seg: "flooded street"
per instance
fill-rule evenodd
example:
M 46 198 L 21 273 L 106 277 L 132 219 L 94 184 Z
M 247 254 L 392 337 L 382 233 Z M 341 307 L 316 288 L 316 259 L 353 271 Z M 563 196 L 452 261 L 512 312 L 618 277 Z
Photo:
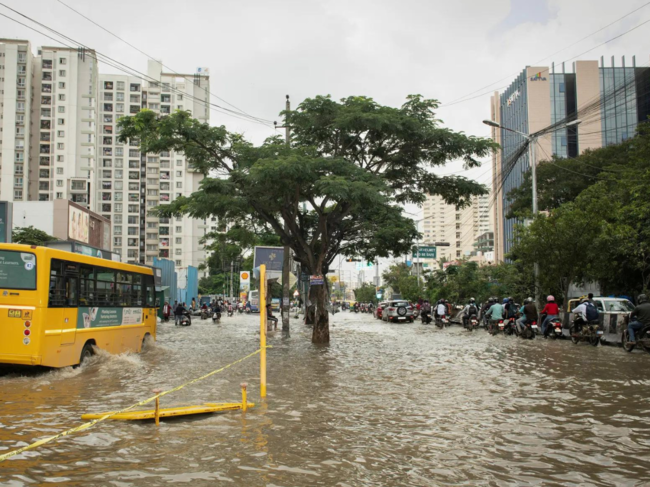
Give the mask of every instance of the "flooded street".
M 257 403 L 253 410 L 162 422 L 158 429 L 151 422 L 135 423 L 108 421 L 93 428 L 33 450 L 0 464 L 0 486 L 43 485 L 58 482 L 68 486 L 83 485 L 148 486 L 173 484 L 270 486 L 485 485 L 588 485 L 619 486 L 648 485 L 650 475 L 643 464 L 650 454 L 650 404 L 648 397 L 650 356 L 639 352 L 628 354 L 616 347 L 575 346 L 568 341 L 521 340 L 510 337 L 491 337 L 482 331 L 470 335 L 457 326 L 442 331 L 432 326 L 386 324 L 371 317 L 344 312 L 333 316 L 332 345 L 318 348 L 309 343 L 310 330 L 293 320 L 292 338 L 284 341 L 279 332 L 269 337 L 268 402 L 259 404 L 259 356 L 162 399 L 162 406 L 241 400 L 239 383 L 249 383 L 249 400 Z M 77 425 L 81 414 L 119 409 L 151 396 L 152 388 L 168 389 L 240 358 L 258 349 L 259 316 L 234 316 L 217 325 L 197 320 L 190 328 L 177 328 L 171 322 L 159 325 L 158 343 L 141 355 L 98 356 L 83 368 L 0 377 L 0 451 L 4 452 Z

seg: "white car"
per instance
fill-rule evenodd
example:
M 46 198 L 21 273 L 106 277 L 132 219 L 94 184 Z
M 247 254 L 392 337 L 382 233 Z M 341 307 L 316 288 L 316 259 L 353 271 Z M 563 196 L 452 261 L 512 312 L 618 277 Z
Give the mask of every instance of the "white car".
M 413 308 L 408 301 L 402 300 L 394 300 L 386 303 L 382 313 L 382 320 L 389 322 L 405 322 L 407 321 L 412 323 L 414 320 L 414 312 Z

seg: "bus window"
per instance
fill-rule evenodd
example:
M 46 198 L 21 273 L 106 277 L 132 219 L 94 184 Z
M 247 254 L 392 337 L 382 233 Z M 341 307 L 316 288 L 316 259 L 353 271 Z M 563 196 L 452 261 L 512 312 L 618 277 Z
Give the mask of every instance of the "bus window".
M 153 276 L 145 275 L 143 277 L 144 281 L 146 298 L 146 305 L 149 307 L 155 307 L 155 289 Z
M 111 269 L 104 269 L 98 268 L 96 271 L 96 289 L 97 299 L 95 305 L 98 306 L 113 306 L 118 305 L 117 300 L 117 296 L 115 292 L 115 271 Z
M 118 299 L 117 306 L 131 306 L 132 302 L 132 274 L 125 272 L 117 272 L 117 293 Z
M 61 307 L 65 306 L 65 296 L 66 292 L 65 283 L 65 277 L 62 270 L 62 261 L 56 259 L 52 259 L 51 264 L 50 284 L 49 291 L 49 307 Z
M 89 307 L 94 305 L 95 297 L 95 290 L 94 269 L 91 267 L 82 266 L 80 270 L 80 288 L 79 299 L 80 305 Z
M 78 293 L 77 288 L 78 278 L 74 277 L 66 276 L 66 307 L 78 307 Z
M 140 274 L 134 274 L 133 279 L 132 302 L 133 306 L 139 307 L 143 307 L 142 283 L 144 276 Z

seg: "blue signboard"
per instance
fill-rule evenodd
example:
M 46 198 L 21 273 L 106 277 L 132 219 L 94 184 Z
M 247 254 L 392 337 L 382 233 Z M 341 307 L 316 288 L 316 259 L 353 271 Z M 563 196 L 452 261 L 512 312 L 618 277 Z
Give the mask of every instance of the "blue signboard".
M 264 247 L 256 246 L 254 249 L 254 267 L 258 269 L 261 265 L 265 265 L 267 271 L 282 271 L 284 247 Z

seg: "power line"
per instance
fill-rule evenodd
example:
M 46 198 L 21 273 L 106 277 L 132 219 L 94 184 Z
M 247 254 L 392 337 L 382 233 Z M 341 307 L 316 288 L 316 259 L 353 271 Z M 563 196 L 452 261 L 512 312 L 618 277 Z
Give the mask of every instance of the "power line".
M 181 75 L 168 66 L 157 60 L 150 55 L 135 46 L 111 31 L 67 4 L 60 0 L 56 0 L 69 9 L 106 32 L 150 59 L 160 63 L 164 67 L 188 81 L 193 81 L 190 79 Z M 272 121 L 253 116 L 222 98 L 211 92 L 208 94 L 229 105 L 248 117 L 261 121 L 272 123 Z M 199 86 L 203 91 L 207 93 L 206 90 Z
M 564 63 L 570 61 L 590 52 L 611 42 L 624 36 L 650 22 L 650 19 L 649 19 L 616 36 L 609 39 L 604 42 L 577 55 L 563 61 L 561 62 Z M 502 87 L 491 90 L 470 98 L 458 99 L 452 102 L 440 105 L 438 108 L 443 108 L 458 104 L 467 101 L 489 94 L 507 87 L 507 85 Z M 548 73 L 549 69 L 550 68 L 546 68 L 540 72 Z
M 0 3 L 0 5 L 23 17 L 76 45 L 74 46 L 67 44 L 17 20 L 3 14 L 0 14 L 4 17 L 28 28 L 57 42 L 59 42 L 69 48 L 83 48 L 95 53 L 95 59 L 119 70 L 129 75 L 140 78 L 141 80 L 152 82 L 158 84 L 160 81 L 153 78 L 110 57 L 75 40 L 40 22 L 9 7 L 4 4 Z M 261 124 L 269 127 L 273 126 L 254 118 L 246 118 L 240 113 L 201 99 L 170 86 L 170 91 L 182 94 L 192 100 L 210 107 L 214 111 L 252 122 Z

